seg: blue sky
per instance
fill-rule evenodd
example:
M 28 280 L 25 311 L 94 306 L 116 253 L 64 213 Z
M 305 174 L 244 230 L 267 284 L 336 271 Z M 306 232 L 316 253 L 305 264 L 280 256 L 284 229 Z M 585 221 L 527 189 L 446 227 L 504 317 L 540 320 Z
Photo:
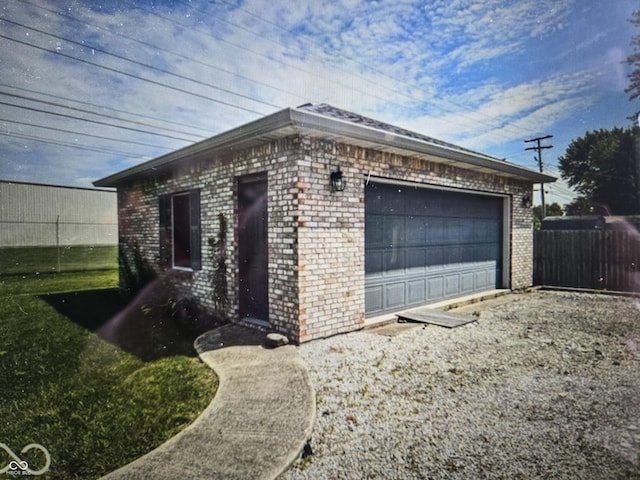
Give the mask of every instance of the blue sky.
M 622 62 L 630 53 L 630 40 L 638 33 L 628 21 L 638 2 L 630 0 L 445 0 L 304 0 L 297 2 L 277 0 L 90 1 L 74 0 L 5 0 L 0 10 L 0 179 L 84 186 L 99 178 L 286 107 L 324 102 L 537 169 L 537 165 L 523 140 L 553 134 L 543 155 L 547 172 L 557 173 L 557 160 L 571 141 L 592 129 L 630 126 L 629 116 L 640 107 L 624 94 L 629 70 Z M 549 187 L 549 200 L 567 204 L 572 194 L 560 183 Z

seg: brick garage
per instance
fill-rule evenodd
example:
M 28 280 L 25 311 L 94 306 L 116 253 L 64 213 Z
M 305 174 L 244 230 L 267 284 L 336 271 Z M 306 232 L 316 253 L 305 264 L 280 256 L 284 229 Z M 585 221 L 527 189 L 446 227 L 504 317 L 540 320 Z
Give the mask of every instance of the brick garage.
M 532 215 L 530 203 L 534 183 L 555 181 L 553 177 L 326 105 L 307 105 L 293 109 L 289 108 L 95 182 L 98 187 L 117 187 L 121 259 L 143 258 L 160 274 L 169 270 L 177 275 L 177 287 L 183 296 L 196 299 L 207 309 L 220 311 L 220 279 L 215 266 L 222 257 L 226 270 L 224 313 L 230 320 L 282 332 L 298 343 L 362 328 L 367 317 L 484 289 L 527 287 L 532 284 Z M 344 191 L 333 191 L 329 175 L 340 169 L 346 182 Z M 229 225 L 223 257 L 215 246 L 223 220 Z M 396 215 L 394 205 L 406 205 Z

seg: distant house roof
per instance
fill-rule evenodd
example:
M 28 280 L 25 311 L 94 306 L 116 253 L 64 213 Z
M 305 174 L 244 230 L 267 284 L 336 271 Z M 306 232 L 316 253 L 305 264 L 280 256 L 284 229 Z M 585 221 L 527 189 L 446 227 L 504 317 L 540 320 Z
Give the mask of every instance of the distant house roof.
M 347 143 L 380 151 L 421 158 L 473 170 L 540 183 L 553 183 L 557 178 L 506 161 L 372 119 L 325 104 L 315 105 L 307 104 L 296 108 L 288 108 L 219 134 L 210 138 L 98 180 L 94 184 L 101 187 L 114 187 L 137 178 L 152 176 L 179 163 L 196 160 L 212 153 L 224 154 L 295 134 L 299 134 Z

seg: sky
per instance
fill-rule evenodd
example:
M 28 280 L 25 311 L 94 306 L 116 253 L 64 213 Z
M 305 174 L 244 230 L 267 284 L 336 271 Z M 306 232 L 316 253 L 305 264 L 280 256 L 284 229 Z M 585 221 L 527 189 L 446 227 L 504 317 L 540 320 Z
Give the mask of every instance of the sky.
M 630 68 L 623 61 L 631 54 L 631 37 L 640 34 L 628 20 L 639 4 L 634 0 L 285 0 L 4 0 L 0 8 L 0 179 L 5 180 L 88 187 L 98 179 L 282 109 L 309 103 L 326 103 L 538 170 L 535 154 L 525 140 L 548 135 L 542 155 L 545 172 L 558 175 L 558 160 L 571 141 L 595 129 L 631 126 L 630 116 L 640 108 L 640 101 L 630 101 L 626 90 Z M 573 194 L 562 182 L 546 185 L 547 202 L 570 203 Z

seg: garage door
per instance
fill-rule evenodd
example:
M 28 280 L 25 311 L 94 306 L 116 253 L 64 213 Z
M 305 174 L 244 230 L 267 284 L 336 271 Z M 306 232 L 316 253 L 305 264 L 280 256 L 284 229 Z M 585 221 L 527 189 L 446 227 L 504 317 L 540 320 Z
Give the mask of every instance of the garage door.
M 365 307 L 367 315 L 384 313 L 496 288 L 501 283 L 501 246 L 503 201 L 500 197 L 371 182 L 365 188 Z

